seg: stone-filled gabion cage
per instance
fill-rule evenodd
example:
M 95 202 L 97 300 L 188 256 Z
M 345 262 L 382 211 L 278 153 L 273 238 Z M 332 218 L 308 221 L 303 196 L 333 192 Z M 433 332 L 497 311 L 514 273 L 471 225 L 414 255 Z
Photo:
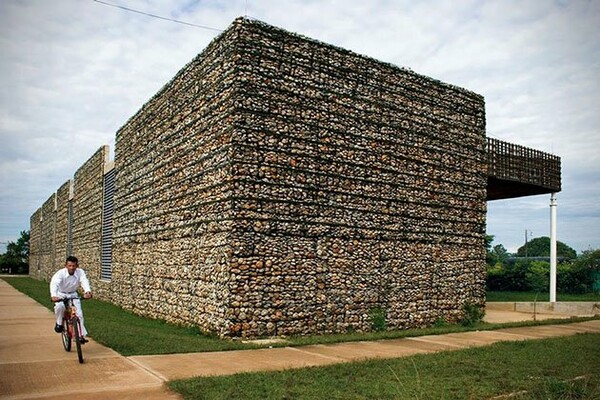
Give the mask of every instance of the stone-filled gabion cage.
M 220 335 L 249 337 L 372 330 L 375 314 L 384 317 L 388 328 L 425 327 L 441 319 L 452 322 L 461 318 L 464 304 L 485 305 L 485 231 L 487 174 L 484 101 L 481 95 L 400 68 L 255 21 L 239 18 L 172 79 L 118 131 L 116 139 L 111 278 L 94 277 L 99 295 L 139 314 L 197 326 Z

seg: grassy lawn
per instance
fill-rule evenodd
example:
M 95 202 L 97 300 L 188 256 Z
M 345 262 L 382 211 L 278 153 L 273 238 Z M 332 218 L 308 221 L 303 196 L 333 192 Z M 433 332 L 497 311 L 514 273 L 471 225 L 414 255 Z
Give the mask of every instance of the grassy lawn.
M 600 399 L 600 334 L 581 334 L 575 336 L 531 341 L 500 343 L 484 347 L 403 358 L 339 364 L 326 367 L 247 374 L 210 378 L 199 378 L 169 382 L 170 387 L 188 399 L 476 399 L 526 391 L 509 399 Z M 227 350 L 254 347 L 240 342 L 204 335 L 193 328 L 177 326 L 137 316 L 111 304 L 97 300 L 91 300 L 84 303 L 87 324 L 93 338 L 125 355 Z M 550 321 L 503 324 L 480 324 L 470 328 L 454 325 L 427 329 L 383 332 L 366 334 L 348 334 L 287 338 L 292 346 L 360 340 L 373 340 L 472 330 L 496 329 L 500 327 L 563 323 L 571 320 Z M 47 283 L 28 278 L 4 278 L 8 282 L 51 310 Z
M 135 355 L 217 351 L 256 348 L 260 346 L 245 344 L 238 340 L 227 340 L 201 333 L 197 328 L 172 325 L 159 320 L 144 318 L 122 309 L 110 303 L 93 299 L 84 302 L 86 325 L 92 338 L 126 356 Z M 548 320 L 536 322 L 532 321 L 507 324 L 494 324 L 480 323 L 468 328 L 458 325 L 450 325 L 424 329 L 416 329 L 363 333 L 356 333 L 287 337 L 285 343 L 272 346 L 292 346 L 387 339 L 479 330 L 488 330 L 511 326 L 521 326 L 571 322 L 574 320 Z M 18 277 L 20 278 L 3 278 L 10 284 L 51 310 L 54 304 L 50 302 L 48 283 L 30 278 Z
M 488 291 L 485 298 L 490 302 L 531 302 L 536 301 L 545 302 L 549 302 L 549 293 L 523 292 L 504 292 Z M 569 302 L 572 301 L 583 301 L 600 302 L 600 293 L 580 294 L 565 294 L 557 293 L 557 301 Z
M 497 343 L 486 347 L 393 359 L 341 364 L 325 367 L 275 372 L 238 374 L 231 376 L 208 378 L 197 378 L 170 382 L 169 386 L 187 399 L 433 399 L 488 399 L 497 395 L 528 391 L 509 399 L 600 399 L 600 334 L 581 334 L 576 336 L 530 341 Z
M 86 326 L 92 338 L 98 342 L 111 348 L 125 356 L 135 355 L 214 351 L 257 348 L 255 346 L 235 341 L 224 340 L 200 333 L 196 328 L 185 327 L 168 324 L 163 321 L 150 319 L 138 316 L 110 303 L 93 299 L 83 302 Z M 49 309 L 53 309 L 53 304 L 50 299 L 48 283 L 30 278 L 2 278 L 18 290 L 26 294 Z

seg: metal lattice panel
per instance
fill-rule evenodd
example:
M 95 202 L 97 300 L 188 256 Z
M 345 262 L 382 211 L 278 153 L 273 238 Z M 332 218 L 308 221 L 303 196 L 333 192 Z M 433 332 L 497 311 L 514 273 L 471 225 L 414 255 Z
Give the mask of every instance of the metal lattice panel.
M 511 198 L 523 196 L 557 192 L 561 191 L 561 162 L 559 157 L 537 150 L 487 137 L 486 145 L 488 168 L 488 192 L 487 199 L 491 200 Z
M 103 196 L 102 230 L 101 253 L 101 279 L 111 280 L 112 276 L 112 230 L 114 198 L 115 178 L 115 169 L 113 169 L 104 175 Z

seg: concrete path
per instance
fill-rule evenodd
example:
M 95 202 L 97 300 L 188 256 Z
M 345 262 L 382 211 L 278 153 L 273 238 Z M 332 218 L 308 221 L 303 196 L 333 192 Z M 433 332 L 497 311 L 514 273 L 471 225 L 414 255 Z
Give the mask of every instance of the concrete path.
M 149 356 L 124 357 L 92 340 L 84 346 L 85 363 L 80 365 L 74 352 L 68 353 L 63 350 L 59 336 L 52 331 L 54 314 L 0 279 L 0 399 L 58 399 L 70 394 L 77 394 L 78 398 L 93 399 L 179 399 L 178 395 L 168 391 L 163 383 L 170 380 L 198 376 L 212 376 L 254 371 L 265 371 L 326 365 L 372 358 L 391 358 L 492 344 L 501 341 L 512 341 L 571 335 L 582 332 L 600 332 L 600 320 L 577 323 L 449 334 L 400 339 L 265 349 Z M 501 310 L 490 310 L 486 317 L 496 322 L 531 320 L 532 314 Z M 556 315 L 537 315 L 537 319 L 556 318 Z
M 493 308 L 492 303 L 488 303 L 486 309 L 486 313 L 484 318 L 484 322 L 493 323 L 522 322 L 529 321 L 538 321 L 550 319 L 566 319 L 572 316 L 583 316 L 585 315 L 571 314 L 549 313 L 535 313 L 518 311 L 509 311 L 511 310 Z M 587 314 L 584 316 L 592 316 Z
M 164 380 L 182 379 L 197 376 L 211 376 L 232 374 L 244 372 L 267 371 L 317 366 L 376 358 L 395 358 L 419 354 L 484 346 L 503 341 L 514 341 L 573 335 L 577 333 L 593 332 L 600 333 L 600 319 L 586 322 L 567 324 L 503 329 L 490 331 L 480 331 L 376 341 L 354 342 L 325 345 L 219 352 L 195 353 L 153 356 L 134 356 L 128 358 Z
M 150 400 L 181 399 L 179 395 L 167 390 L 164 381 L 133 362 L 110 349 L 98 344 L 91 339 L 83 348 L 85 364 L 79 364 L 75 349 L 68 353 L 63 348 L 60 336 L 53 331 L 54 319 L 53 313 L 30 298 L 14 289 L 4 281 L 0 279 L 0 399 L 63 399 L 72 395 L 80 399 L 146 399 Z

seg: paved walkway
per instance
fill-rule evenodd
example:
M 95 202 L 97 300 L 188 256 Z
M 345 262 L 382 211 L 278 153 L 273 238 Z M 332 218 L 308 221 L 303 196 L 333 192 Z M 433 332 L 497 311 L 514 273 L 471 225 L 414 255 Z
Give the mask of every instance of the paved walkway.
M 517 328 L 389 340 L 253 350 L 165 355 L 124 357 L 92 340 L 84 348 L 85 364 L 79 365 L 75 352 L 68 353 L 63 350 L 58 336 L 51 330 L 54 314 L 0 279 L 0 399 L 58 399 L 73 394 L 86 399 L 180 399 L 178 395 L 168 391 L 164 383 L 169 380 L 197 376 L 211 376 L 253 371 L 263 371 L 326 365 L 372 358 L 390 358 L 487 345 L 501 341 L 522 340 L 571 335 L 582 332 L 600 332 L 600 320 L 568 324 Z M 532 320 L 532 314 L 504 311 L 491 311 L 487 317 L 494 322 Z M 538 319 L 551 317 L 537 314 Z
M 245 350 L 221 352 L 194 353 L 152 356 L 134 356 L 128 358 L 163 380 L 169 380 L 200 376 L 214 376 L 245 372 L 266 371 L 317 366 L 376 358 L 394 358 L 441 351 L 462 349 L 470 347 L 486 346 L 501 341 L 515 341 L 573 335 L 577 333 L 591 332 L 600 333 L 600 319 L 579 323 L 502 329 L 489 331 L 478 331 L 387 340 L 343 343 L 326 345 L 317 345 L 254 350 Z
M 0 399 L 64 399 L 72 395 L 79 399 L 113 399 L 136 400 L 140 399 L 157 400 L 181 399 L 180 396 L 167 390 L 163 380 L 114 351 L 91 340 L 83 348 L 85 363 L 79 364 L 75 350 L 68 353 L 63 350 L 59 335 L 53 332 L 54 314 L 47 309 L 0 279 Z

